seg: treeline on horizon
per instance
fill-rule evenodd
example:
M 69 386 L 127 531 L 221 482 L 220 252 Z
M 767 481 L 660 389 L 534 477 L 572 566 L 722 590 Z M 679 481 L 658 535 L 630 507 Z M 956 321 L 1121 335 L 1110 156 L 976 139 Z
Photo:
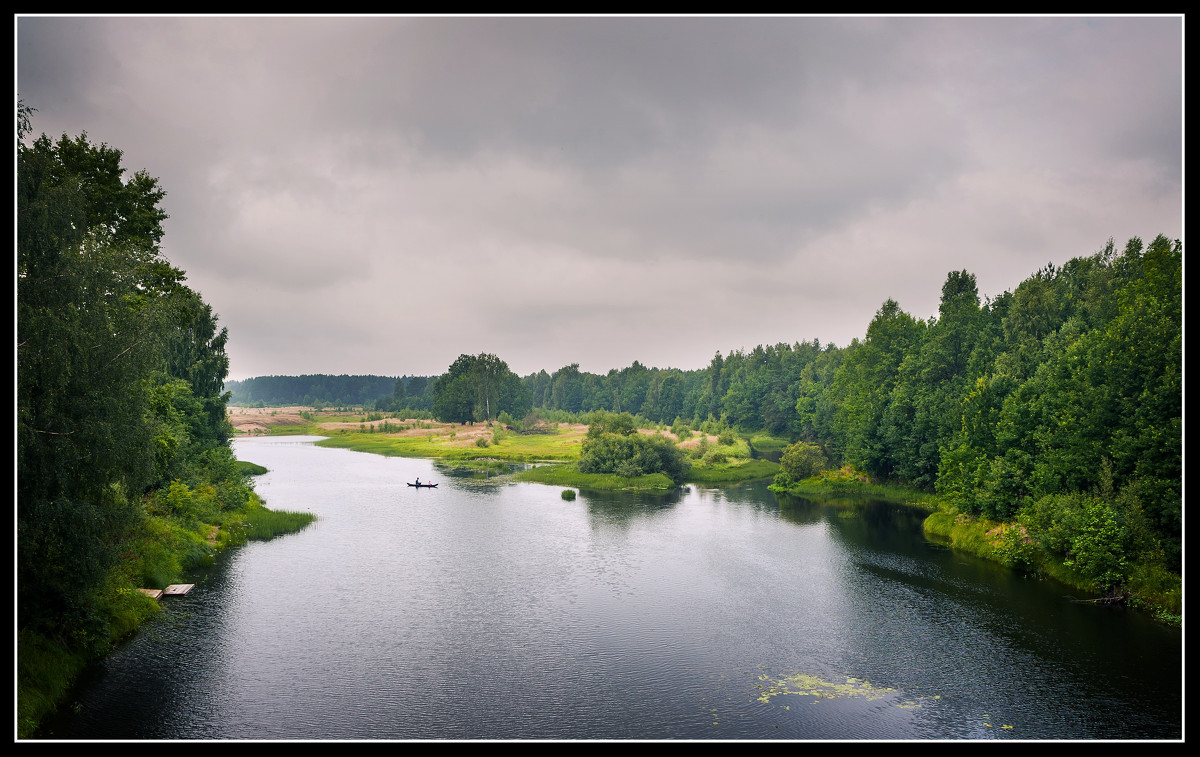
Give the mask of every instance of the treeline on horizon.
M 965 270 L 948 273 L 936 317 L 916 319 L 889 298 L 869 323 L 865 337 L 842 348 L 814 340 L 715 354 L 707 368 L 691 370 L 649 368 L 638 362 L 602 375 L 580 371 L 577 364 L 524 376 L 514 392 L 511 371 L 493 355 L 461 356 L 455 370 L 438 377 L 400 376 L 390 396 L 376 397 L 375 410 L 428 412 L 449 421 L 484 420 L 503 412 L 518 420 L 531 410 L 582 415 L 597 410 L 631 414 L 656 423 L 698 426 L 712 419 L 745 431 L 763 431 L 819 446 L 834 465 L 852 465 L 878 480 L 933 491 L 964 512 L 1007 521 L 1022 512 L 1051 531 L 1065 518 L 1121 526 L 1130 554 L 1153 555 L 1178 572 L 1182 553 L 1182 243 L 1159 236 L 1148 245 L 1136 237 L 1119 250 L 1111 240 L 1097 253 L 1040 269 L 1012 290 L 981 301 L 974 276 Z M 508 379 L 506 397 L 485 410 L 480 402 L 448 405 L 446 398 L 470 380 L 469 361 L 498 361 Z
M 274 407 L 295 405 L 314 406 L 375 406 L 381 397 L 391 398 L 398 376 L 309 374 L 297 376 L 267 376 L 225 381 L 224 388 L 230 395 L 229 404 L 242 406 Z

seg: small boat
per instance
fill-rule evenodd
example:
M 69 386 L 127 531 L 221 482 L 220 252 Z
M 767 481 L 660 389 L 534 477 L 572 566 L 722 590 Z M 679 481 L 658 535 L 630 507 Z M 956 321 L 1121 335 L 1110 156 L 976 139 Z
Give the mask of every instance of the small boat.
M 439 485 L 435 483 L 432 484 L 424 483 L 412 483 L 410 482 L 406 484 L 411 487 L 424 488 L 435 488 Z

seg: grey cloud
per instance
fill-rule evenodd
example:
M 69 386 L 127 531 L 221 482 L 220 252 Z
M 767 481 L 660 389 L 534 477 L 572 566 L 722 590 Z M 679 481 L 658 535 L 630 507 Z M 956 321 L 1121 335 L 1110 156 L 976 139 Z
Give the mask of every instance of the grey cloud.
M 438 373 L 461 352 L 490 351 L 531 371 L 577 361 L 598 372 L 630 362 L 701 367 L 716 351 L 796 339 L 849 342 L 888 296 L 919 318 L 936 312 L 937 294 L 947 270 L 978 270 L 982 292 L 995 296 L 1046 263 L 1093 252 L 1110 236 L 1182 234 L 1182 21 L 1178 18 L 416 18 L 55 17 L 17 19 L 18 90 L 35 113 L 34 130 L 88 134 L 125 151 L 127 166 L 157 175 L 168 193 L 166 250 L 231 327 L 234 377 L 261 372 Z M 295 318 L 272 315 L 293 312 L 300 300 L 313 310 Z

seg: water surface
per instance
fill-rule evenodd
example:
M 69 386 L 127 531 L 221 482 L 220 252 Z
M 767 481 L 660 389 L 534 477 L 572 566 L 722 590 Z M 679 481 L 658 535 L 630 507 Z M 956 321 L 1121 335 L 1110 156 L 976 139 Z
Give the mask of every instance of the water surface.
M 313 511 L 320 519 L 304 531 L 226 553 L 188 596 L 164 601 L 165 612 L 94 671 L 75 696 L 73 712 L 50 727 L 52 739 L 1180 739 L 1182 734 L 1182 633 L 1131 612 L 1080 603 L 1060 584 L 1034 581 L 928 542 L 921 533 L 921 513 L 877 501 L 839 506 L 774 496 L 762 482 L 710 489 L 693 486 L 670 495 L 588 494 L 566 502 L 557 487 L 512 482 L 509 476 L 459 476 L 433 462 L 314 447 L 311 438 L 271 437 L 235 441 L 237 456 L 270 468 L 255 484 L 272 508 Z M 441 482 L 437 490 L 407 487 L 416 478 Z

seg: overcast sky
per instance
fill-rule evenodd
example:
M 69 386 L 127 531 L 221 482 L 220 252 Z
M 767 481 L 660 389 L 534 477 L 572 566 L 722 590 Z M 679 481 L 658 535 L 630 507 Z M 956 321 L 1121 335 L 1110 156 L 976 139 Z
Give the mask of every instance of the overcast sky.
M 888 297 L 919 319 L 935 315 L 947 272 L 965 269 L 976 275 L 981 298 L 1011 290 L 1042 266 L 1094 253 L 1110 239 L 1182 237 L 1182 17 L 975 18 L 35 17 L 15 17 L 18 94 L 34 109 L 33 133 L 87 135 L 123 151 L 125 168 L 157 176 L 167 193 L 164 251 L 229 329 L 230 378 L 311 373 L 440 375 L 459 354 L 495 353 L 520 375 L 571 364 L 598 374 L 632 364 L 690 369 L 706 366 L 715 353 L 812 339 L 844 345 L 859 336 Z

